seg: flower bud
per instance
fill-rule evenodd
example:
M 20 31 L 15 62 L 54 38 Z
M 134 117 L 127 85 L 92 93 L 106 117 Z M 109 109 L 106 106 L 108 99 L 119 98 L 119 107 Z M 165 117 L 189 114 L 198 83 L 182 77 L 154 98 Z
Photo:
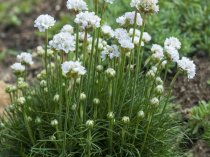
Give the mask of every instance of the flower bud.
M 75 111 L 77 107 L 76 103 L 75 105 L 74 103 L 71 108 L 72 111 Z
M 47 55 L 48 57 L 52 57 L 54 53 L 54 51 L 50 49 L 47 50 Z
M 19 105 L 23 105 L 26 101 L 27 100 L 23 97 L 19 97 L 17 100 L 17 102 Z
M 46 52 L 45 51 L 42 46 L 38 46 L 37 49 L 37 54 L 41 56 L 42 55 Z
M 159 84 L 161 84 L 162 86 L 163 82 L 162 79 L 159 77 L 156 78 L 156 83 Z
M 48 138 L 53 141 L 56 140 L 56 137 L 53 135 Z
M 44 80 L 43 79 L 40 83 L 40 86 L 43 88 L 47 86 L 47 82 Z
M 98 65 L 96 68 L 97 72 L 102 72 L 104 69 L 102 65 Z
M 97 105 L 100 104 L 100 100 L 98 98 L 94 98 L 93 100 L 93 104 Z
M 161 63 L 161 67 L 164 68 L 165 68 L 165 67 L 167 63 L 167 61 L 165 60 Z
M 164 89 L 163 85 L 158 85 L 155 89 L 155 91 L 158 92 L 156 93 L 161 95 L 163 93 Z
M 130 118 L 128 116 L 124 116 L 123 118 L 122 116 L 122 122 L 125 124 L 129 124 L 130 122 Z
M 6 125 L 2 122 L 0 122 L 0 128 L 4 128 L 5 126 Z
M 60 95 L 56 94 L 53 99 L 54 102 L 58 102 L 59 100 L 59 96 Z
M 33 121 L 31 120 L 33 119 L 29 116 L 27 116 L 26 120 L 29 122 Z
M 45 94 L 46 93 L 48 92 L 48 88 L 46 86 L 44 89 Z
M 105 72 L 108 78 L 114 78 L 116 74 L 116 71 L 114 69 L 110 68 L 108 68 Z
M 92 120 L 87 120 L 86 122 L 86 126 L 89 128 L 93 128 L 94 125 L 94 121 Z
M 155 74 L 157 71 L 157 67 L 156 66 L 152 66 L 151 69 Z
M 109 112 L 107 115 L 107 118 L 111 120 L 112 119 L 113 119 L 115 115 L 114 114 L 113 112 Z
M 155 76 L 155 74 L 153 70 L 149 70 L 146 74 L 147 77 L 150 78 L 154 78 Z
M 42 121 L 40 117 L 36 117 L 35 122 L 36 124 L 40 124 Z
M 156 106 L 160 105 L 159 104 L 159 102 L 158 98 L 154 97 L 156 98 L 152 98 L 150 101 L 150 104 Z
M 14 86 L 10 85 L 8 85 L 5 90 L 6 93 L 10 93 L 16 91 L 18 89 Z
M 143 112 L 142 110 L 137 113 L 137 116 L 139 119 L 143 119 L 145 116 L 144 110 Z
M 54 127 L 58 125 L 58 121 L 55 119 L 51 121 L 51 125 Z
M 81 93 L 80 96 L 80 100 L 82 101 L 86 100 L 86 94 L 85 93 Z
M 76 79 L 76 84 L 80 84 L 81 80 L 80 76 L 79 78 Z

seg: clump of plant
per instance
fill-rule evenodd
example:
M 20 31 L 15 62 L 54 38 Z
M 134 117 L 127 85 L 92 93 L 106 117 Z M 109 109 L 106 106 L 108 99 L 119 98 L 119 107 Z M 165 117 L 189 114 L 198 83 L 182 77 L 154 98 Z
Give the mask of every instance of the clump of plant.
M 210 103 L 207 103 L 203 101 L 201 101 L 198 106 L 196 106 L 190 109 L 189 112 L 188 117 L 189 121 L 188 125 L 189 131 L 190 134 L 197 138 L 200 138 L 206 140 L 209 144 L 210 146 L 210 137 L 209 139 L 210 131 Z
M 52 157 L 83 156 L 111 156 L 115 157 L 122 156 L 142 156 L 146 157 L 179 156 L 179 152 L 175 138 L 180 135 L 180 128 L 178 124 L 172 117 L 172 111 L 168 105 L 171 94 L 171 90 L 177 77 L 185 72 L 190 80 L 195 76 L 195 67 L 194 62 L 185 57 L 180 58 L 178 50 L 182 47 L 178 38 L 171 37 L 166 39 L 163 47 L 154 43 L 149 54 L 144 54 L 144 47 L 152 38 L 145 30 L 148 17 L 159 11 L 158 1 L 144 1 L 132 0 L 130 4 L 133 10 L 117 18 L 118 28 L 114 29 L 105 23 L 104 15 L 107 7 L 112 7 L 113 0 L 104 0 L 101 6 L 98 1 L 94 1 L 94 11 L 88 11 L 88 4 L 82 0 L 68 0 L 67 7 L 75 17 L 74 26 L 67 24 L 48 42 L 48 33 L 56 22 L 50 15 L 40 15 L 35 21 L 34 26 L 46 35 L 44 48 L 39 46 L 37 52 L 43 62 L 44 69 L 37 76 L 37 81 L 31 86 L 26 82 L 27 70 L 34 63 L 31 54 L 24 52 L 17 56 L 17 62 L 10 66 L 17 78 L 16 85 L 9 86 L 6 90 L 10 95 L 11 103 L 1 120 L 0 141 L 0 146 L 1 155 L 5 156 L 9 154 L 23 156 L 48 156 Z M 177 66 L 177 71 L 170 85 L 166 87 L 167 70 L 170 65 Z

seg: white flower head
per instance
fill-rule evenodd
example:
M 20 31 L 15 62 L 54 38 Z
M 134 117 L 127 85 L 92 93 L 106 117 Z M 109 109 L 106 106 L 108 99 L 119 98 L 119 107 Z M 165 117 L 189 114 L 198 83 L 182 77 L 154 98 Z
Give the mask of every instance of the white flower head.
M 45 15 L 41 15 L 36 19 L 34 23 L 34 27 L 37 27 L 38 28 L 40 32 L 45 32 L 45 31 L 53 26 L 54 26 L 55 22 L 56 22 L 53 17 L 47 14 Z
M 152 38 L 150 34 L 146 32 L 143 32 L 142 40 L 145 42 L 147 42 L 151 41 Z
M 164 46 L 165 48 L 169 47 L 173 47 L 173 48 L 178 50 L 179 49 L 181 48 L 181 42 L 179 41 L 180 40 L 174 37 L 169 37 L 171 38 L 166 38 L 165 43 L 164 41 Z
M 65 52 L 65 53 L 69 53 L 70 52 L 75 51 L 76 44 L 75 37 L 72 35 L 66 32 L 61 32 L 59 33 L 55 35 L 54 35 L 53 39 L 49 42 L 49 45 L 53 48 L 57 50 L 61 50 Z
M 32 65 L 33 63 L 32 59 L 32 55 L 30 53 L 22 52 L 21 54 L 17 56 L 17 60 L 20 62 L 22 63 L 20 64 L 27 65 Z
M 126 29 L 121 28 L 117 28 L 116 30 L 115 28 L 114 34 L 116 39 L 119 40 L 124 40 L 129 39 L 130 40 L 131 39 Z
M 96 13 L 92 12 L 84 11 L 86 12 L 82 12 L 78 14 L 77 14 L 75 19 L 74 22 L 80 25 L 82 29 L 98 28 L 100 27 L 100 23 L 101 19 L 96 15 L 94 14 Z
M 131 40 L 126 39 L 124 40 L 119 40 L 119 42 L 122 48 L 129 50 L 132 50 L 134 47 L 134 45 Z
M 106 3 L 113 4 L 113 2 L 116 0 L 104 0 Z
M 68 0 L 67 3 L 67 7 L 69 10 L 73 10 L 77 12 L 79 11 L 83 11 L 88 10 L 88 8 L 87 3 L 83 0 Z
M 164 55 L 162 46 L 161 46 L 157 44 L 153 44 L 151 50 L 153 53 L 152 57 L 153 56 L 155 58 L 160 60 L 163 59 Z
M 11 67 L 15 74 L 16 73 L 21 73 L 25 71 L 25 66 L 20 63 L 14 63 Z
M 116 58 L 118 58 L 120 56 L 119 49 L 117 45 L 110 45 L 112 46 L 107 45 L 101 53 L 101 56 L 102 60 L 105 60 L 107 56 L 111 59 Z
M 131 0 L 130 6 L 132 7 L 136 7 L 136 9 L 143 12 L 147 14 L 150 14 L 157 13 L 159 10 L 158 0 Z
M 107 25 L 103 25 L 101 28 L 101 30 L 104 35 L 108 35 L 110 37 L 114 37 L 114 32 L 112 28 L 111 27 Z
M 63 26 L 61 30 L 61 32 L 66 32 L 72 34 L 74 33 L 74 29 L 71 25 L 67 24 Z
M 108 78 L 114 78 L 116 74 L 116 71 L 112 68 L 108 68 L 105 72 Z
M 84 68 L 81 64 L 81 62 L 77 61 L 67 61 L 62 64 L 62 69 L 63 75 L 69 77 L 74 77 L 72 78 L 77 77 L 78 77 L 85 74 L 86 72 L 85 66 Z
M 167 54 L 167 55 L 173 62 L 177 62 L 179 59 L 180 58 L 178 50 L 173 47 L 166 47 L 165 50 Z
M 135 20 L 135 13 L 134 11 L 132 12 L 127 12 L 122 16 L 118 17 L 116 20 L 117 23 L 121 25 L 119 26 L 126 26 L 133 25 Z M 143 21 L 141 16 L 138 12 L 137 14 L 136 21 L 137 26 L 141 26 L 142 25 L 142 21 Z
M 178 66 L 184 71 L 187 73 L 188 77 L 188 79 L 193 79 L 195 77 L 196 73 L 196 67 L 194 63 L 194 62 L 189 59 L 185 57 L 182 57 L 182 59 L 177 61 Z

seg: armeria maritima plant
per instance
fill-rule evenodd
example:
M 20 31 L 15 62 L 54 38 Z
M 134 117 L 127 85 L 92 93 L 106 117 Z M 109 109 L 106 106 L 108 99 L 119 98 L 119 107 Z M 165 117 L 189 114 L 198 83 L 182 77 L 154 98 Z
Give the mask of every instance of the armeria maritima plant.
M 116 22 L 119 27 L 114 29 L 105 23 L 106 19 L 104 14 L 115 0 L 94 1 L 94 12 L 88 8 L 87 2 L 80 0 L 67 0 L 67 7 L 76 18 L 64 27 L 51 39 L 47 39 L 50 28 L 54 26 L 56 22 L 50 15 L 40 15 L 35 21 L 34 26 L 41 32 L 45 33 L 45 46 L 39 46 L 36 52 L 43 62 L 44 69 L 37 75 L 37 80 L 29 86 L 26 82 L 27 70 L 33 64 L 39 64 L 32 61 L 32 55 L 24 52 L 17 56 L 17 62 L 11 66 L 17 78 L 16 84 L 8 86 L 6 90 L 10 96 L 11 102 L 1 119 L 0 132 L 0 147 L 1 155 L 5 156 L 38 157 L 42 156 L 51 157 L 68 157 L 73 156 L 78 157 L 82 156 L 87 157 L 126 157 L 164 157 L 179 156 L 176 139 L 180 134 L 180 129 L 178 123 L 172 116 L 169 102 L 172 88 L 178 75 L 186 73 L 190 80 L 195 76 L 195 67 L 194 62 L 185 57 L 180 60 L 179 51 L 181 44 L 177 38 L 173 37 L 165 39 L 164 46 L 153 44 L 149 53 L 144 54 L 144 46 L 149 44 L 152 38 L 145 30 L 148 16 L 154 15 L 159 12 L 158 0 L 132 0 L 130 5 L 134 9 L 117 18 Z M 166 84 L 168 68 L 173 66 L 178 68 L 170 85 Z

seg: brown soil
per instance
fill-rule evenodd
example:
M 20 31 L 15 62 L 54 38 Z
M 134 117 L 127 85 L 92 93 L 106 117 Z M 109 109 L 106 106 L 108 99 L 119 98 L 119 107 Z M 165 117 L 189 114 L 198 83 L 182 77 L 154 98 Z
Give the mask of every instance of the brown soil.
M 207 84 L 207 81 L 210 80 L 210 58 L 204 55 L 200 55 L 200 53 L 198 53 L 198 55 L 193 57 L 193 59 L 196 65 L 197 69 L 197 73 L 195 79 L 191 80 L 188 80 L 186 76 L 182 76 L 178 78 L 175 85 L 173 94 L 176 98 L 176 103 L 180 103 L 181 104 L 183 109 L 189 108 L 193 106 L 198 104 L 198 102 L 202 100 L 206 101 L 210 101 L 210 85 Z

